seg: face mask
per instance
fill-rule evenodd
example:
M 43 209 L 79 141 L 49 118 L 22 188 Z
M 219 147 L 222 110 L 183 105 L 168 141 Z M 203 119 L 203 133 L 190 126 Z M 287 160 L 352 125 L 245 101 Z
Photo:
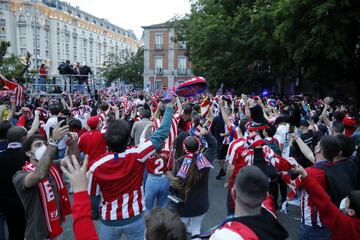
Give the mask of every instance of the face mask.
M 340 211 L 343 211 L 341 212 L 346 213 L 346 206 L 345 202 L 346 198 L 342 199 L 342 200 L 339 206 Z
M 316 154 L 320 153 L 321 149 L 320 146 L 316 146 L 314 150 L 315 155 Z
M 39 161 L 40 161 L 41 157 L 42 157 L 46 150 L 46 147 L 47 146 L 43 145 L 42 146 L 38 148 L 35 150 L 35 154 L 33 155 L 35 155 L 35 159 Z

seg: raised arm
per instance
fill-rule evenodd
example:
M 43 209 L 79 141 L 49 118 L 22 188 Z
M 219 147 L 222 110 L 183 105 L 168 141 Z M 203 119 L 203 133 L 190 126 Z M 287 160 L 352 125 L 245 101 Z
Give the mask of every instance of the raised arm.
M 75 239 L 82 240 L 97 240 L 98 238 L 95 227 L 92 221 L 91 204 L 89 196 L 87 192 L 88 179 L 86 175 L 87 169 L 88 158 L 86 156 L 83 164 L 81 168 L 75 156 L 72 156 L 72 163 L 70 159 L 65 161 L 66 167 L 62 166 L 61 168 L 63 172 L 68 178 L 70 180 L 74 195 L 74 199 L 72 209 L 73 210 L 72 214 L 74 219 L 73 224 Z
M 352 225 L 348 224 L 351 217 L 344 214 L 331 202 L 331 198 L 313 177 L 308 175 L 305 169 L 299 166 L 292 171 L 300 174 L 302 178 L 304 186 L 312 202 L 319 211 L 321 221 L 332 231 L 343 232 L 348 232 L 352 230 Z
M 246 115 L 249 119 L 251 115 L 250 113 L 250 109 L 249 106 L 248 97 L 244 94 L 241 95 L 241 96 L 245 106 L 245 117 Z
M 12 103 L 11 106 L 11 110 L 8 116 L 7 115 L 7 120 L 9 120 L 15 115 L 16 109 L 16 102 L 17 101 L 13 100 L 10 102 Z
M 331 122 L 328 117 L 327 115 L 327 111 L 330 107 L 329 105 L 325 104 L 323 111 L 320 117 L 324 122 L 327 127 L 330 128 L 331 126 Z
M 217 150 L 217 143 L 216 139 L 213 135 L 208 133 L 205 129 L 201 129 L 201 135 L 204 136 L 205 139 L 208 145 L 208 147 L 204 153 L 208 160 L 211 162 L 215 159 Z
M 220 108 L 222 116 L 227 127 L 228 128 L 230 128 L 232 125 L 232 123 L 226 113 L 225 110 L 224 104 L 225 104 L 223 100 L 220 103 Z
M 164 141 L 168 136 L 170 131 L 170 128 L 172 123 L 172 119 L 174 108 L 173 104 L 174 102 L 174 98 L 173 101 L 167 104 L 164 115 L 161 122 L 160 126 L 154 133 L 150 138 L 150 140 L 153 144 L 155 149 L 158 150 L 160 150 Z
M 292 136 L 294 140 L 295 140 L 304 156 L 313 163 L 315 163 L 315 157 L 312 151 L 308 146 L 301 138 L 294 134 Z
M 29 174 L 25 177 L 25 186 L 26 188 L 30 188 L 34 186 L 48 176 L 51 164 L 53 159 L 52 158 L 56 152 L 57 148 L 57 145 L 53 143 L 49 143 L 47 147 L 45 152 L 39 161 L 36 167 L 35 171 Z M 52 137 L 56 142 L 60 141 L 68 130 L 68 126 L 60 127 L 60 123 L 55 127 L 57 128 L 54 128 Z
M 39 126 L 39 118 L 40 112 L 37 110 L 35 110 L 34 118 L 31 128 L 28 132 L 27 137 L 29 137 L 35 134 L 36 132 L 37 130 L 38 132 Z

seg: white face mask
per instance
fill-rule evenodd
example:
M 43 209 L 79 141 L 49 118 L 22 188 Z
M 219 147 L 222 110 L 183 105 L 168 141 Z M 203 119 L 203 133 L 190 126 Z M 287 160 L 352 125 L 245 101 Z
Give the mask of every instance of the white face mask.
M 346 198 L 342 199 L 342 200 L 339 206 L 340 211 L 343 211 L 341 212 L 346 213 Z
M 47 147 L 44 145 L 42 145 L 42 146 L 36 149 L 34 155 L 35 155 L 35 159 L 39 161 L 40 161 L 41 158 L 45 152 Z

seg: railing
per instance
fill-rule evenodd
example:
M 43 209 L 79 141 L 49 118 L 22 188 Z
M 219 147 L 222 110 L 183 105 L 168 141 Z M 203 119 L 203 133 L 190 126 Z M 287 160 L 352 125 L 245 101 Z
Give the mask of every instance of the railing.
M 45 95 L 56 95 L 60 94 L 65 91 L 71 93 L 77 92 L 84 93 L 93 92 L 98 89 L 104 88 L 105 84 L 104 80 L 91 75 L 47 75 L 46 79 L 45 79 L 39 75 L 35 75 L 30 78 L 30 81 L 27 81 L 25 85 L 30 92 L 28 93 L 31 95 L 38 95 L 36 94 Z M 86 80 L 87 77 L 87 84 L 80 84 L 79 82 L 82 80 Z

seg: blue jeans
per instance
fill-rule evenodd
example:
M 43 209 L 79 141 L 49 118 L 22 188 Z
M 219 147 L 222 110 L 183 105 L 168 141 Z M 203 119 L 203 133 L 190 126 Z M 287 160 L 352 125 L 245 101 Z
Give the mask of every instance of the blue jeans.
M 95 220 L 99 219 L 100 215 L 99 212 L 99 206 L 101 201 L 101 197 L 100 195 L 98 196 L 91 196 L 90 194 L 90 198 L 92 207 L 92 219 Z
M 325 227 L 314 227 L 308 226 L 302 223 L 299 226 L 299 240 L 326 240 L 330 239 L 331 233 L 329 229 Z
M 5 216 L 1 211 L 0 214 L 0 240 L 5 240 Z
M 144 239 L 145 227 L 144 216 L 141 216 L 141 218 L 129 224 L 128 224 L 121 226 L 108 226 L 101 222 L 100 224 L 99 235 L 99 239 L 104 240 L 112 240 L 121 239 L 121 238 L 123 234 L 130 240 L 142 240 Z
M 46 90 L 45 81 L 45 77 L 39 77 L 38 85 L 39 84 L 40 84 L 38 88 L 39 90 L 45 92 Z
M 153 208 L 155 204 L 155 200 L 156 200 L 157 206 L 161 208 L 165 208 L 167 206 L 168 202 L 168 198 L 167 198 L 169 191 L 170 184 L 168 179 L 166 175 L 156 176 L 158 175 L 148 174 L 148 175 L 145 186 L 145 202 L 146 212 L 148 212 Z

